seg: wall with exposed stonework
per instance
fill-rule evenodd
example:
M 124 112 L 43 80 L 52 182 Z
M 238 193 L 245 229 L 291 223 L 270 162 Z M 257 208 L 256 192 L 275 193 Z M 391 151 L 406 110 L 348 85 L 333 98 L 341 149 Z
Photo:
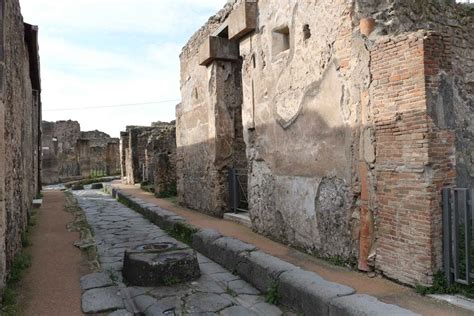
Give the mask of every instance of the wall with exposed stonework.
M 226 208 L 227 191 L 226 172 L 238 139 L 236 114 L 231 109 L 242 109 L 243 132 L 248 162 L 249 214 L 255 231 L 322 257 L 335 257 L 358 262 L 359 269 L 367 271 L 375 268 L 390 277 L 409 284 L 430 284 L 434 273 L 441 268 L 441 222 L 440 189 L 450 185 L 473 186 L 473 65 L 474 25 L 472 8 L 449 1 L 424 0 L 420 1 L 323 1 L 261 0 L 249 1 L 246 18 L 240 1 L 231 1 L 192 37 L 181 53 L 181 82 L 182 102 L 177 108 L 178 195 L 180 203 L 204 212 L 220 216 Z M 242 27 L 252 19 L 253 5 L 257 2 L 256 29 Z M 239 59 L 229 55 L 236 41 L 239 45 Z M 237 27 L 242 32 L 236 36 L 233 32 Z M 204 47 L 205 58 L 200 58 Z
M 118 146 L 119 142 L 118 138 L 112 138 L 107 134 L 96 130 L 92 131 L 81 132 L 80 125 L 77 121 L 69 121 L 46 122 L 42 122 L 43 133 L 42 138 L 42 152 L 43 156 L 42 165 L 42 182 L 45 184 L 50 184 L 68 181 L 77 178 L 88 177 L 92 175 L 97 175 L 106 174 L 110 175 L 119 173 L 120 167 L 120 154 Z
M 242 107 L 242 84 L 241 65 L 239 61 L 228 61 L 220 60 L 212 63 L 209 67 L 199 66 L 199 47 L 212 33 L 218 29 L 227 17 L 232 9 L 232 2 L 227 5 L 192 37 L 181 53 L 181 85 L 182 103 L 176 107 L 177 145 L 177 176 L 178 198 L 179 203 L 193 209 L 217 216 L 221 216 L 229 210 L 228 169 L 232 167 L 241 167 L 246 168 L 245 147 L 243 140 L 241 111 Z
M 38 174 L 39 144 L 40 131 L 38 121 L 41 117 L 41 110 L 39 74 L 39 64 L 36 27 L 24 24 L 21 14 L 18 0 L 9 1 L 0 1 L 0 292 L 3 288 L 7 275 L 11 268 L 14 258 L 21 248 L 21 235 L 26 227 L 28 215 L 32 207 L 32 202 L 40 186 Z
M 154 184 L 157 196 L 164 196 L 176 193 L 176 133 L 175 122 L 168 123 L 164 122 L 152 123 L 152 126 L 128 126 L 125 132 L 121 132 L 121 142 L 120 146 L 121 154 L 121 167 L 122 181 L 127 184 L 145 183 Z
M 176 123 L 174 121 L 169 123 L 161 122 L 153 123 L 154 128 L 150 135 L 146 146 L 145 153 L 146 157 L 145 162 L 145 168 L 147 175 L 147 181 L 154 185 L 155 195 L 159 197 L 174 196 L 176 195 Z

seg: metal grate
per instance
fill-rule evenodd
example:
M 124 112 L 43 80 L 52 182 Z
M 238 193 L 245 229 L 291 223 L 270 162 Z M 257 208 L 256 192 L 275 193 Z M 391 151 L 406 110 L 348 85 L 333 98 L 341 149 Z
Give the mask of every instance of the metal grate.
M 241 169 L 229 168 L 229 187 L 230 207 L 232 212 L 236 213 L 239 211 L 244 212 L 248 212 L 248 194 L 247 190 L 248 184 L 248 175 L 246 169 Z
M 446 188 L 443 191 L 443 246 L 444 268 L 445 275 L 449 285 L 454 282 L 467 285 L 472 284 L 474 279 L 474 272 L 472 269 L 472 265 L 474 258 L 474 254 L 472 245 L 474 241 L 474 222 L 474 189 L 458 188 L 454 189 Z

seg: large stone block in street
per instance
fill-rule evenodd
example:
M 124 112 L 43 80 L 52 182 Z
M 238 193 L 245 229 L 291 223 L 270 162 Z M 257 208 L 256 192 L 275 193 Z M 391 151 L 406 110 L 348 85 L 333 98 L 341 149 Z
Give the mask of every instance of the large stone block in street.
M 197 258 L 195 251 L 188 248 L 184 248 L 172 243 L 159 243 L 155 244 L 149 244 L 137 246 L 133 248 L 125 250 L 123 268 L 122 272 L 123 276 L 131 285 L 151 287 L 152 286 L 164 286 L 192 281 L 200 277 L 201 275 Z

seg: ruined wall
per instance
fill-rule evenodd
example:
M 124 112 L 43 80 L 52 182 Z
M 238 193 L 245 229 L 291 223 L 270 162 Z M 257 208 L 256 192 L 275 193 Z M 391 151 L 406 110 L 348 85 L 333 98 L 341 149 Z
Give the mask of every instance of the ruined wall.
M 226 196 L 221 166 L 227 166 L 232 153 L 226 150 L 236 137 L 224 136 L 230 125 L 219 104 L 236 104 L 236 93 L 229 93 L 226 83 L 234 81 L 234 90 L 239 90 L 236 65 L 212 50 L 219 50 L 210 44 L 207 54 L 216 54 L 203 62 L 197 52 L 211 35 L 234 36 L 240 47 L 243 100 L 242 110 L 243 128 L 249 166 L 248 192 L 250 217 L 255 231 L 323 257 L 336 257 L 350 261 L 359 258 L 358 268 L 367 271 L 375 267 L 390 277 L 406 283 L 431 283 L 433 273 L 441 268 L 441 222 L 440 189 L 447 185 L 472 186 L 473 144 L 473 63 L 474 27 L 472 10 L 449 1 L 329 1 L 259 0 L 254 32 L 245 27 L 237 37 L 231 31 L 238 25 L 249 23 L 255 1 L 247 1 L 250 9 L 240 10 L 240 1 L 231 2 L 192 37 L 181 54 L 181 80 L 182 104 L 177 107 L 178 185 L 179 202 L 188 206 L 217 216 Z M 229 52 L 233 41 L 227 41 L 228 48 L 221 51 Z
M 324 257 L 340 257 L 346 259 L 353 257 L 356 249 L 351 234 L 353 212 L 357 211 L 355 203 L 358 195 L 357 170 L 358 163 L 359 131 L 358 103 L 362 89 L 368 85 L 368 75 L 363 66 L 358 68 L 357 63 L 366 63 L 368 53 L 359 34 L 352 37 L 351 5 L 344 1 L 297 1 L 259 1 L 259 29 L 240 41 L 240 53 L 243 59 L 243 74 L 244 98 L 243 113 L 244 131 L 250 168 L 249 179 L 250 216 L 255 230 L 261 233 Z
M 193 36 L 184 48 L 180 57 L 181 61 L 181 85 L 182 103 L 176 107 L 177 127 L 177 176 L 178 198 L 179 203 L 194 209 L 217 216 L 223 216 L 224 212 L 229 211 L 228 196 L 228 169 L 237 165 L 236 161 L 240 161 L 240 166 L 246 169 L 246 160 L 244 155 L 245 147 L 240 140 L 240 147 L 236 145 L 236 139 L 243 139 L 242 130 L 238 126 L 241 120 L 242 93 L 241 60 L 218 60 L 206 66 L 200 66 L 199 48 L 208 37 L 220 27 L 232 9 L 232 3 L 228 3 L 224 8 Z
M 107 143 L 106 152 L 106 166 L 107 170 L 106 170 L 108 175 L 118 175 L 121 173 L 120 150 L 120 143 L 117 139 L 117 141 Z
M 38 144 L 37 140 L 40 134 L 36 119 L 40 117 L 39 94 L 34 95 L 33 88 L 33 70 L 39 73 L 39 60 L 30 60 L 38 56 L 30 56 L 28 52 L 28 39 L 23 22 L 18 1 L 0 1 L 0 290 L 2 290 L 8 272 L 15 256 L 21 248 L 21 235 L 26 226 L 28 213 L 31 209 L 32 200 L 36 194 L 38 174 L 36 167 L 38 156 Z
M 119 139 L 112 138 L 107 134 L 96 130 L 92 131 L 81 132 L 80 125 L 77 121 L 67 121 L 47 122 L 43 120 L 42 125 L 44 132 L 42 136 L 43 159 L 42 164 L 42 183 L 49 184 L 64 182 L 79 177 L 85 177 L 109 174 L 107 170 L 114 171 L 116 173 L 119 167 L 120 154 L 118 146 Z M 109 144 L 116 144 L 116 146 L 109 146 Z
M 127 126 L 126 131 L 121 133 L 121 143 L 122 147 L 121 151 L 122 159 L 121 165 L 123 182 L 127 184 L 134 184 L 143 182 L 145 174 L 146 154 L 146 148 L 148 141 L 148 139 L 154 127 L 132 126 Z
M 127 158 L 129 155 L 128 150 L 129 152 L 129 133 L 127 132 L 121 132 L 120 135 L 120 164 L 121 178 L 123 183 L 127 183 Z
M 127 126 L 126 131 L 121 133 L 121 171 L 123 184 L 133 184 L 145 182 L 152 184 L 154 183 L 158 186 L 157 191 L 162 193 L 165 192 L 175 192 L 175 162 L 176 160 L 175 122 L 167 123 L 162 122 L 152 123 L 152 126 Z
M 176 124 L 174 121 L 169 123 L 160 122 L 152 124 L 154 128 L 148 139 L 146 147 L 146 164 L 145 168 L 148 174 L 147 175 L 148 182 L 154 184 L 155 195 L 159 197 L 173 196 L 176 195 Z

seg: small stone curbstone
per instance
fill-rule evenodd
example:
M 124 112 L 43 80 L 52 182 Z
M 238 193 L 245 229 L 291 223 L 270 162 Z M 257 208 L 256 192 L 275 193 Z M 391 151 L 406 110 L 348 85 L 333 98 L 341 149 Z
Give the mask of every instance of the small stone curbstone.
M 210 258 L 213 250 L 212 243 L 218 239 L 222 237 L 222 235 L 218 232 L 214 230 L 209 229 L 205 229 L 199 231 L 193 235 L 192 246 L 192 247 L 205 256 Z
M 226 268 L 231 271 L 235 271 L 239 262 L 241 253 L 253 251 L 258 249 L 254 246 L 230 237 L 221 237 L 208 246 L 211 247 L 209 255 L 211 259 L 220 264 Z
M 241 253 L 239 263 L 236 268 L 237 273 L 244 279 L 251 283 L 259 290 L 264 293 L 276 282 L 277 282 L 280 275 L 285 272 L 298 269 L 298 267 L 267 254 L 260 251 L 253 251 L 249 253 Z
M 281 298 L 281 303 L 285 305 L 289 306 L 306 315 L 329 315 L 330 304 L 331 300 L 340 297 L 354 294 L 355 290 L 347 286 L 331 282 L 325 280 L 315 273 L 298 269 L 282 273 L 279 279 L 278 293 Z
M 368 295 L 358 294 L 347 296 L 333 299 L 330 303 L 330 307 L 329 316 L 375 316 L 380 315 L 403 316 L 411 316 L 420 315 L 395 305 L 383 303 L 376 298 Z

